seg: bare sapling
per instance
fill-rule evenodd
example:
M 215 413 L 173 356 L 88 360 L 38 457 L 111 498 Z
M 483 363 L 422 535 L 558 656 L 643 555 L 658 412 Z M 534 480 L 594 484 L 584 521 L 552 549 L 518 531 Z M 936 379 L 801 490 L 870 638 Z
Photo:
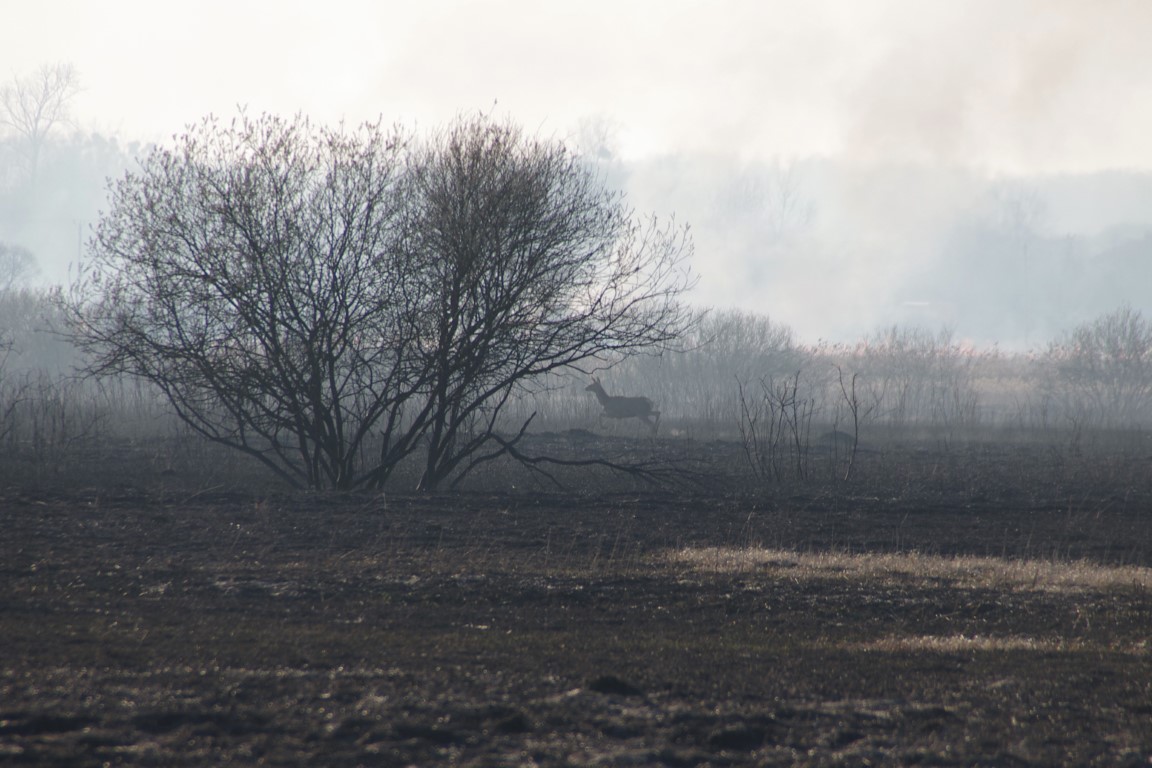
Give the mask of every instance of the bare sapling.
M 753 399 L 746 392 L 743 384 L 738 382 L 741 411 L 740 429 L 745 456 L 757 477 L 763 480 L 773 478 L 779 482 L 784 474 L 781 464 L 786 461 L 792 466 L 796 479 L 803 479 L 807 474 L 808 443 L 811 424 L 815 411 L 815 402 L 810 398 L 800 396 L 799 389 L 801 371 L 779 382 L 770 377 L 760 379 L 761 393 L 759 399 Z
M 850 450 L 843 479 L 846 481 L 850 479 L 855 463 L 859 448 L 859 439 L 860 421 L 867 416 L 872 408 L 868 408 L 861 412 L 861 401 L 857 394 L 857 381 L 860 373 L 853 373 L 850 382 L 846 384 L 843 370 L 836 365 L 840 389 L 851 417 Z M 834 432 L 834 436 L 839 436 L 842 432 Z
M 799 391 L 801 371 L 797 371 L 790 381 L 786 379 L 783 385 L 775 392 L 776 404 L 785 421 L 790 432 L 794 450 L 796 477 L 802 480 L 807 474 L 807 460 L 809 437 L 815 404 L 811 398 L 801 397 Z
M 737 379 L 741 414 L 739 427 L 744 455 L 755 477 L 762 482 L 771 479 L 780 480 L 780 471 L 777 463 L 778 449 L 782 432 L 776 428 L 777 424 L 767 397 L 754 398 L 746 391 L 744 383 Z
M 12 343 L 0 337 L 0 442 L 4 441 L 14 431 L 16 407 L 24 400 L 26 386 L 16 386 L 10 375 L 6 375 L 6 367 L 7 357 L 12 348 Z
M 655 409 L 652 402 L 649 398 L 641 396 L 614 396 L 607 393 L 597 378 L 593 377 L 591 384 L 586 387 L 585 391 L 593 392 L 602 408 L 601 418 L 619 419 L 636 418 L 648 425 L 653 436 L 658 428 L 661 412 Z

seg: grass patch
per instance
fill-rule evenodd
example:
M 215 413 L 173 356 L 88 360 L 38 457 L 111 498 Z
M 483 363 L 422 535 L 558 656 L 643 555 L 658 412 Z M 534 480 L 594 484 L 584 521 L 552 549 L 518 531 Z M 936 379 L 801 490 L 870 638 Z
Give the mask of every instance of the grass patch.
M 1137 655 L 1147 655 L 1151 649 L 1146 641 L 1128 644 L 1123 647 L 1102 647 L 1098 644 L 1081 640 L 1047 639 L 1025 636 L 990 636 L 957 634 L 945 636 L 930 635 L 916 636 L 891 636 L 849 646 L 853 650 L 886 652 L 891 653 L 919 652 L 940 653 L 961 653 L 973 651 L 990 652 L 1008 652 L 1023 651 L 1053 653 L 1069 653 L 1104 650 Z
M 1083 560 L 1033 559 L 1012 559 L 971 556 L 937 556 L 916 552 L 890 553 L 806 552 L 748 547 L 685 547 L 666 554 L 666 559 L 673 564 L 687 565 L 702 572 L 763 575 L 772 578 L 802 580 L 820 579 L 910 583 L 920 582 L 925 586 L 939 586 L 1061 593 L 1126 589 L 1146 592 L 1152 584 L 1152 567 L 1103 565 Z

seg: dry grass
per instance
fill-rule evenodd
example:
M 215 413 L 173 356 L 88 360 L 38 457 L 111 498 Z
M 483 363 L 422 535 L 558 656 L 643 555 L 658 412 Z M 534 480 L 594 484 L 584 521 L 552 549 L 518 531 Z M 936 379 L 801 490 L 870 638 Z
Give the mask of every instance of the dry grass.
M 1077 592 L 1123 589 L 1146 591 L 1152 584 L 1152 567 L 1102 565 L 1082 560 L 1019 559 L 967 556 L 935 556 L 916 552 L 896 553 L 803 552 L 773 549 L 726 547 L 688 547 L 666 555 L 672 563 L 690 566 L 704 572 L 760 575 L 772 578 L 799 580 L 824 579 L 922 584 L 926 586 L 962 588 L 983 588 L 1012 591 Z
M 893 653 L 911 652 L 961 653 L 974 651 L 997 652 L 1030 651 L 1034 652 L 1063 653 L 1106 651 L 1137 655 L 1146 655 L 1152 652 L 1152 648 L 1147 641 L 1126 644 L 1122 646 L 1100 644 L 1082 640 L 1048 639 L 1016 635 L 1009 636 L 957 635 L 892 636 L 862 643 L 849 644 L 849 650 L 874 651 Z

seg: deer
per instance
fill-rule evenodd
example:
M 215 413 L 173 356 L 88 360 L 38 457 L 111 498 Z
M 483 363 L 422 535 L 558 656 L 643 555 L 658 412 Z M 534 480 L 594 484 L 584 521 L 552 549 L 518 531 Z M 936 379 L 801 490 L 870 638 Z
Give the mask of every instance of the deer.
M 658 427 L 660 418 L 660 411 L 654 410 L 652 401 L 646 397 L 613 396 L 607 393 L 597 378 L 593 377 L 592 382 L 584 390 L 593 392 L 602 408 L 601 418 L 619 419 L 636 418 L 648 424 L 654 436 Z

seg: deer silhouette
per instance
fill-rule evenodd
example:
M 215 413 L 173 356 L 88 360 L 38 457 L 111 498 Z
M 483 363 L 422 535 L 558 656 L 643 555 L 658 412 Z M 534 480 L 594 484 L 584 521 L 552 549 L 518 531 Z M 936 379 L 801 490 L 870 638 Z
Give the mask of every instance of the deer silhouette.
M 593 392 L 603 409 L 601 418 L 619 419 L 636 418 L 648 424 L 654 435 L 658 427 L 660 416 L 660 411 L 655 410 L 651 400 L 646 397 L 613 396 L 607 393 L 597 378 L 593 377 L 592 382 L 584 390 Z

